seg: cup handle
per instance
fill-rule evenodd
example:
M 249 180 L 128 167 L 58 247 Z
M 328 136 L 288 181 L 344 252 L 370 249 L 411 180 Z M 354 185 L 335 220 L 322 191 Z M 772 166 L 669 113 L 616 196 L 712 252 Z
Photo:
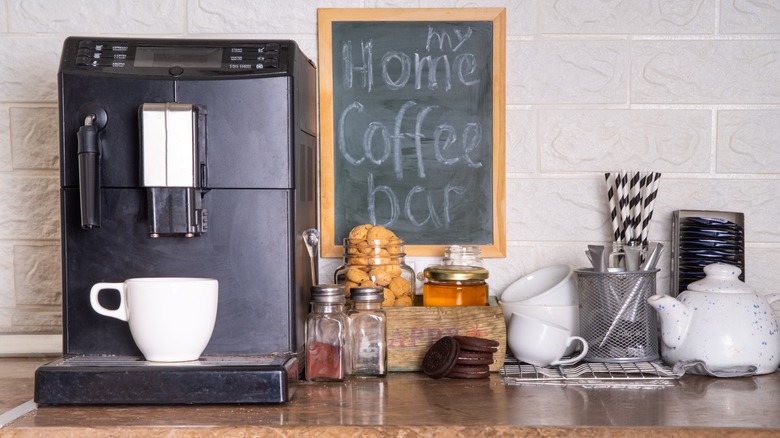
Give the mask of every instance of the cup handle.
M 550 365 L 552 366 L 559 365 L 570 365 L 579 362 L 588 352 L 588 345 L 587 341 L 583 338 L 578 336 L 572 336 L 567 340 L 566 347 L 569 347 L 574 340 L 579 341 L 582 345 L 582 350 L 577 356 L 563 360 L 560 359 L 552 362 Z
M 127 308 L 126 309 L 125 283 L 97 283 L 91 288 L 90 295 L 90 302 L 93 309 L 98 313 L 102 315 L 115 318 L 124 321 L 128 321 Z M 98 297 L 100 292 L 105 289 L 111 289 L 119 291 L 120 299 L 119 307 L 114 310 L 103 307 L 99 302 Z

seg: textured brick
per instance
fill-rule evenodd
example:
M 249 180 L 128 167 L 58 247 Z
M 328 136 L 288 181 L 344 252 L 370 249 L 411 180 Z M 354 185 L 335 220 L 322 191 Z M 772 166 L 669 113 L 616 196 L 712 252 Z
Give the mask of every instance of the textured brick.
M 11 333 L 12 329 L 12 323 L 14 310 L 0 307 L 0 333 L 5 334 Z
M 5 7 L 0 7 L 0 32 L 4 33 L 8 31 L 6 9 Z
M 0 175 L 0 239 L 57 239 L 59 235 L 59 181 L 57 177 L 24 177 Z
M 62 301 L 61 284 L 60 246 L 31 246 L 17 245 L 14 249 L 14 284 L 16 292 L 16 299 L 17 305 L 60 305 Z
M 181 0 L 158 0 L 154 1 L 134 0 L 125 0 L 118 2 L 96 2 L 88 0 L 75 0 L 56 2 L 44 0 L 8 0 L 8 12 L 11 32 L 31 32 L 73 34 L 77 35 L 88 34 L 147 34 L 152 32 L 169 34 L 184 32 L 185 2 Z M 84 23 L 89 23 L 86 31 Z
M 720 19 L 720 31 L 724 33 L 771 34 L 777 34 L 780 28 L 780 3 L 776 0 L 726 0 L 721 2 Z
M 419 7 L 430 8 L 506 8 L 506 32 L 508 36 L 513 36 L 534 35 L 537 30 L 537 15 L 536 11 L 537 5 L 537 0 L 424 0 L 419 1 Z M 397 7 L 402 8 L 417 7 L 417 5 L 411 6 L 409 1 L 403 0 L 396 0 L 394 1 L 376 1 L 377 5 L 372 7 Z M 388 3 L 392 3 L 390 6 L 384 6 Z
M 11 151 L 10 126 L 9 108 L 3 105 L 0 105 L 0 171 L 8 171 L 12 170 L 12 156 Z
M 58 307 L 53 307 L 47 310 L 37 309 L 18 309 L 12 313 L 11 323 L 12 327 L 10 331 L 13 333 L 33 333 L 37 334 L 50 333 L 61 333 L 62 329 L 62 310 Z
M 585 169 L 612 171 L 624 169 L 665 172 L 695 172 L 708 173 L 710 166 L 711 111 L 660 110 L 550 110 L 540 112 L 540 131 L 541 171 L 577 171 Z
M 604 40 L 600 41 L 507 41 L 506 74 L 508 104 L 598 103 L 625 103 L 627 99 L 626 90 L 625 65 L 627 61 L 627 46 L 625 41 Z
M 5 309 L 11 309 L 15 307 L 16 301 L 14 285 L 14 267 L 13 246 L 9 244 L 0 244 L 0 310 Z M 1 327 L 3 322 L 0 322 Z
M 13 155 L 13 165 L 15 169 L 58 170 L 59 158 L 59 140 L 58 111 L 56 107 L 38 108 L 12 108 L 10 112 L 11 123 L 14 128 L 11 140 Z
M 506 114 L 506 173 L 533 172 L 537 169 L 537 150 L 536 146 L 537 142 L 535 124 L 535 112 L 529 111 L 507 109 Z
M 750 104 L 780 104 L 780 69 L 777 60 L 780 55 L 780 40 L 769 41 L 636 41 L 632 47 L 632 70 L 631 99 L 633 103 Z
M 583 242 L 608 241 L 611 228 L 608 221 L 608 205 L 602 176 L 595 175 L 591 177 L 581 177 L 570 179 L 539 178 L 535 179 L 519 179 L 513 178 L 507 180 L 507 232 L 509 240 L 515 240 L 551 243 L 557 241 Z
M 361 7 L 364 3 L 358 0 L 342 1 L 333 0 L 312 2 L 305 0 L 287 0 L 265 1 L 261 3 L 251 0 L 232 0 L 230 9 L 225 7 L 225 2 L 221 0 L 201 0 L 188 3 L 188 32 L 193 33 L 223 33 L 227 30 L 232 33 L 241 33 L 265 35 L 274 35 L 275 39 L 282 35 L 290 35 L 290 32 L 315 34 L 317 30 L 317 8 L 338 8 Z
M 779 293 L 778 284 L 780 284 L 780 270 L 776 269 L 768 269 L 764 268 L 767 260 L 780 260 L 780 248 L 771 248 L 755 247 L 747 246 L 745 253 L 745 282 L 750 286 L 756 289 L 756 291 L 762 294 Z M 774 303 L 774 308 L 780 311 L 780 301 Z
M 602 1 L 596 0 L 539 1 L 542 20 L 542 33 L 588 34 L 711 34 L 715 29 L 715 8 L 717 0 L 678 0 L 674 1 L 656 0 Z
M 57 74 L 62 43 L 61 38 L 19 37 L 14 36 L 0 38 L 0 51 L 4 59 L 0 63 L 0 102 L 43 102 L 54 103 L 57 99 Z
M 718 113 L 717 172 L 722 173 L 759 173 L 770 174 L 777 173 L 780 169 L 780 144 L 778 140 L 780 136 L 780 111 L 723 111 Z

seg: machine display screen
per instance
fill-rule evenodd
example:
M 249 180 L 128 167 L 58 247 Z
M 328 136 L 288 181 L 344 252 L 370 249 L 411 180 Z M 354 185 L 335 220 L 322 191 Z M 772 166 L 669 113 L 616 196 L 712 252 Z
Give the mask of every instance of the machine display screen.
M 175 47 L 137 47 L 133 67 L 172 67 L 176 66 L 183 67 L 206 68 L 220 68 L 222 61 L 222 48 Z

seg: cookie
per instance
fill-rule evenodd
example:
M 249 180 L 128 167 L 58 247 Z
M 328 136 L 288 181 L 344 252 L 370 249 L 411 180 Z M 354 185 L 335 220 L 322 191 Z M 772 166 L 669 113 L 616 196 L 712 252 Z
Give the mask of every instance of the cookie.
M 494 363 L 493 353 L 483 352 L 476 352 L 466 351 L 461 349 L 456 362 L 456 365 L 489 365 Z
M 486 352 L 493 353 L 498 351 L 499 342 L 493 340 L 475 337 L 465 336 L 452 336 L 460 345 L 461 349 L 469 351 L 480 352 Z
M 489 367 L 488 365 L 478 365 L 474 366 L 464 365 L 455 365 L 446 376 L 450 378 L 473 379 L 488 378 L 490 374 Z
M 452 337 L 448 336 L 444 336 L 434 343 L 427 351 L 423 359 L 422 368 L 424 373 L 430 377 L 438 379 L 446 376 L 452 370 L 456 363 L 460 350 L 459 343 Z

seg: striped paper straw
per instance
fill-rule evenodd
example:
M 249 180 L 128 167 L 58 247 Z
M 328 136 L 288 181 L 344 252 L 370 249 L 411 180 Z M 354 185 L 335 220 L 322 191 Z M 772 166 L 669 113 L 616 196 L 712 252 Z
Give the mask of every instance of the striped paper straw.
M 621 242 L 626 242 L 629 220 L 628 189 L 627 185 L 628 181 L 626 170 L 621 170 L 619 174 L 619 180 L 617 184 L 617 187 L 619 199 L 619 204 L 621 212 L 621 220 L 622 224 L 620 239 Z
M 615 178 L 608 171 L 605 175 L 605 181 L 607 188 L 607 193 L 614 239 L 614 241 L 619 241 L 620 237 L 620 221 L 618 217 L 617 205 L 615 200 L 616 192 Z
M 630 219 L 629 218 L 630 227 L 627 233 L 630 241 L 638 238 L 639 234 L 636 234 L 638 221 L 641 214 L 641 207 L 639 207 L 640 200 L 639 173 L 635 172 L 631 177 L 630 182 L 630 199 L 629 203 Z
M 649 192 L 645 198 L 643 212 L 643 228 L 641 238 L 644 246 L 648 243 L 649 224 L 653 216 L 654 204 L 657 194 L 659 185 L 659 181 L 662 174 L 657 172 L 652 175 L 652 182 L 649 186 Z

